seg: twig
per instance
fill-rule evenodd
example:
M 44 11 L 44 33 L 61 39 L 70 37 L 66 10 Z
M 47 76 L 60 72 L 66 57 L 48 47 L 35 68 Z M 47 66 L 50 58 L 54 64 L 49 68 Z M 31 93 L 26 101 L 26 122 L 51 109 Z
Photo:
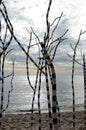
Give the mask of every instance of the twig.
M 40 42 L 40 40 L 36 33 L 34 31 L 32 27 L 30 27 L 33 33 L 37 39 L 38 41 L 39 44 Z
M 50 43 L 48 49 L 49 51 L 50 46 L 54 43 L 58 41 L 59 43 L 58 44 L 62 42 L 64 40 L 68 38 L 63 38 L 66 34 L 68 32 L 68 28 L 63 34 L 64 35 L 62 35 L 58 38 L 57 38 Z
M 75 62 L 80 65 L 83 66 L 83 63 L 82 65 L 79 61 L 78 63 L 78 60 L 75 59 Z M 67 54 L 69 58 L 70 57 L 72 60 L 73 62 L 73 57 L 71 55 Z
M 62 12 L 57 22 L 57 23 L 54 28 L 49 39 L 50 41 L 51 39 L 52 38 L 54 33 L 58 26 L 60 21 L 63 14 L 63 12 Z

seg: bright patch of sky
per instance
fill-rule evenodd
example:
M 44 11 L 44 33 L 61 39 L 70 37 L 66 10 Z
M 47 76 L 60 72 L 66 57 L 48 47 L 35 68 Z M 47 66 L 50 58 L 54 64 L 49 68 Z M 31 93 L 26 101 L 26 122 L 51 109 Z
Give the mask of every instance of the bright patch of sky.
M 9 15 L 12 19 L 12 21 L 16 30 L 19 31 L 23 29 L 23 31 L 25 27 L 30 27 L 30 26 L 34 27 L 34 29 L 40 32 L 44 32 L 45 27 L 45 17 L 48 4 L 49 0 L 22 0 L 24 1 L 17 0 L 13 0 L 11 1 L 5 0 L 5 2 L 8 8 Z M 70 35 L 74 38 L 78 35 L 80 30 L 82 29 L 85 30 L 86 26 L 86 16 L 85 12 L 86 6 L 86 1 L 84 0 L 70 0 L 72 1 L 66 0 L 53 0 L 50 14 L 50 21 L 51 21 L 55 18 L 60 15 L 62 11 L 64 12 L 62 20 L 65 19 L 67 20 L 68 27 L 70 31 Z M 22 31 L 21 32 L 22 34 Z

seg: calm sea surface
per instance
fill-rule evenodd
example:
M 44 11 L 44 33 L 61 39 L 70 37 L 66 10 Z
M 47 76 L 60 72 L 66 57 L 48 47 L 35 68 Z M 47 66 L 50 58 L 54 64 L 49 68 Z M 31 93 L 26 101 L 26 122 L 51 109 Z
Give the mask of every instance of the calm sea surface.
M 26 76 L 22 76 L 18 75 L 20 76 L 15 76 L 13 82 L 13 90 L 11 94 L 9 108 L 8 107 L 7 112 L 13 112 L 21 110 L 27 110 L 31 109 L 32 98 L 33 96 L 33 92 L 28 83 Z M 61 110 L 64 111 L 68 110 L 72 110 L 72 97 L 71 80 L 71 76 L 59 75 L 61 76 L 57 76 L 57 94 L 58 100 L 60 107 Z M 83 77 L 81 75 L 77 75 L 76 77 L 75 75 L 75 81 L 74 79 L 75 87 L 76 104 L 76 110 L 80 110 L 83 109 L 84 97 L 84 92 L 83 81 Z M 46 93 L 45 80 L 43 76 L 42 78 L 42 82 L 41 93 L 41 97 L 40 102 L 41 100 L 41 109 L 43 110 L 47 110 L 47 102 Z M 8 92 L 10 89 L 10 79 L 8 79 L 10 78 L 6 79 L 5 83 L 4 96 L 4 107 L 6 106 L 7 100 L 7 96 Z M 33 86 L 34 86 L 35 78 L 35 76 L 31 76 L 30 78 Z M 37 93 L 36 91 L 35 105 L 35 109 L 37 109 Z M 51 92 L 51 85 L 50 87 L 50 94 Z

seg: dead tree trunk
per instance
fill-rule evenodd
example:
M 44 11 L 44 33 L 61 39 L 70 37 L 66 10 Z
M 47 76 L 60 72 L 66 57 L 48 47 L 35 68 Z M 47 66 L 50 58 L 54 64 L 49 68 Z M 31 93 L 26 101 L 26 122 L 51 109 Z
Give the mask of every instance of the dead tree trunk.
M 50 68 L 51 70 L 51 74 L 52 82 L 51 80 L 52 86 L 52 108 L 53 122 L 54 130 L 58 130 L 58 126 L 57 113 L 57 95 L 56 91 L 57 93 L 56 82 L 56 75 L 54 66 L 51 60 L 49 55 L 46 50 L 45 45 L 46 44 L 41 43 L 42 51 L 43 57 L 44 55 L 45 60 Z
M 85 55 L 83 55 L 83 70 L 84 82 L 84 126 L 86 129 L 86 68 Z

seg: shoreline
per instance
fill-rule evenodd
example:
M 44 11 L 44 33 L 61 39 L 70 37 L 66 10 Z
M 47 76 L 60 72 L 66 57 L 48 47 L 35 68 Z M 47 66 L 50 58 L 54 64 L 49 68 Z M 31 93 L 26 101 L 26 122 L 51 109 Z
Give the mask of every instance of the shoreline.
M 27 113 L 23 114 L 24 113 L 18 114 L 5 114 L 7 113 L 3 114 L 2 121 L 2 128 L 0 130 L 31 130 L 31 113 Z M 71 130 L 73 121 L 72 120 L 72 112 L 61 112 L 61 127 L 62 129 L 60 130 Z M 84 114 L 83 111 L 77 111 L 76 114 L 76 130 L 86 130 L 86 127 L 85 129 L 83 128 L 84 129 L 80 128 L 83 127 L 84 118 Z M 43 113 L 41 114 L 42 126 L 42 130 L 49 130 L 49 118 L 47 113 Z M 36 111 L 33 115 L 33 120 L 34 118 L 33 123 L 34 129 L 32 130 L 38 130 L 38 124 L 39 126 L 38 122 L 39 116 L 37 112 Z
M 29 113 L 33 110 L 30 108 L 31 109 L 16 109 L 12 110 L 14 109 L 10 110 L 8 107 L 8 110 L 5 111 L 5 114 L 14 114 L 12 113 L 16 114 L 20 114 L 25 113 L 23 114 L 28 113 Z M 60 112 L 72 112 L 73 108 L 72 106 L 60 106 Z M 84 111 L 84 104 L 77 104 L 75 107 L 76 112 L 79 111 Z M 41 108 L 41 112 L 44 113 L 48 113 L 48 109 L 46 108 Z M 38 108 L 34 108 L 33 111 L 36 112 L 38 112 Z

